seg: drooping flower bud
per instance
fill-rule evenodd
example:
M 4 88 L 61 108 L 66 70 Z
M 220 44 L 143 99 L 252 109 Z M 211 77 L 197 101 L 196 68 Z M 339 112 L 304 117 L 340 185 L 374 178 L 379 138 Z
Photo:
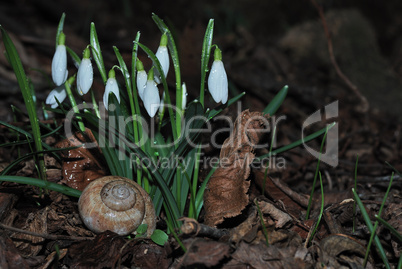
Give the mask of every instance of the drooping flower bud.
M 54 83 L 58 86 L 62 85 L 66 80 L 68 75 L 67 64 L 67 54 L 65 45 L 65 36 L 63 32 L 61 32 L 59 36 L 58 45 L 57 45 L 55 53 L 52 60 L 52 78 Z
M 147 80 L 147 74 L 145 70 L 144 69 L 142 62 L 138 59 L 136 64 L 137 66 L 137 76 L 136 80 L 137 88 L 138 93 L 141 99 L 142 101 L 143 99 L 143 95 Z
M 168 73 L 170 64 L 169 59 L 169 55 L 167 45 L 168 41 L 166 33 L 164 33 L 161 38 L 159 47 L 155 55 L 158 59 L 161 65 L 165 77 L 165 79 Z M 161 80 L 160 75 L 157 69 L 155 69 L 155 76 L 154 78 L 157 84 L 161 83 Z
M 77 78 L 77 88 L 78 92 L 81 96 L 87 93 L 91 87 L 93 82 L 93 69 L 91 61 L 89 58 L 90 56 L 90 51 L 88 47 L 84 50 L 83 57 L 83 58 L 78 69 Z
M 115 72 L 112 67 L 112 69 L 109 72 L 104 94 L 103 97 L 103 101 L 106 109 L 108 110 L 108 102 L 109 94 L 112 93 L 116 96 L 116 98 L 120 104 L 120 99 L 119 90 L 117 82 L 115 78 Z
M 143 100 L 145 109 L 146 109 L 150 117 L 154 117 L 159 108 L 161 102 L 157 85 L 154 80 L 154 73 L 153 68 L 155 67 L 152 67 L 148 74 L 148 78 L 146 84 L 146 85 L 143 96 L 144 98 Z
M 53 109 L 58 107 L 58 102 L 57 104 L 56 98 L 61 103 L 64 101 L 67 96 L 67 92 L 66 92 L 64 84 L 62 85 L 57 87 L 51 91 L 46 99 L 45 103 L 48 105 L 50 105 Z
M 214 52 L 214 61 L 211 68 L 208 80 L 208 88 L 215 102 L 225 104 L 228 98 L 228 81 L 224 66 L 222 60 L 222 54 L 220 49 L 216 48 Z

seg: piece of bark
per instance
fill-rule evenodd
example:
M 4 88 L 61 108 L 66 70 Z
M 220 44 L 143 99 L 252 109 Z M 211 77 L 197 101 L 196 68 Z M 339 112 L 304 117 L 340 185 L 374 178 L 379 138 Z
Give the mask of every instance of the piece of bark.
M 102 153 L 99 147 L 89 149 L 84 146 L 86 142 L 97 144 L 95 138 L 90 130 L 86 128 L 86 138 L 79 132 L 72 136 L 58 143 L 56 147 L 60 148 L 77 147 L 77 148 L 64 151 L 61 154 L 63 158 L 62 170 L 63 182 L 70 187 L 80 190 L 82 190 L 92 181 L 98 178 L 105 176 L 107 172 L 104 165 L 100 162 Z
M 255 145 L 258 144 L 261 137 L 264 133 L 268 124 L 266 116 L 259 112 L 251 112 L 245 109 L 238 117 L 235 122 L 233 131 L 228 139 L 226 139 L 222 147 L 220 155 L 220 164 L 210 179 L 204 194 L 204 204 L 206 213 L 205 218 L 205 225 L 215 226 L 223 222 L 225 218 L 230 218 L 239 215 L 249 202 L 247 193 L 251 182 L 247 181 L 250 174 L 250 165 L 253 161 L 255 156 L 253 150 Z

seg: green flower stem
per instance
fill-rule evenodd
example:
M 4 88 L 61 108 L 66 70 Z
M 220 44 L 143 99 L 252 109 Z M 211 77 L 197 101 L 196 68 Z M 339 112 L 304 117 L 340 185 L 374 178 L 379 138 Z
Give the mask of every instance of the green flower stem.
M 181 134 L 181 110 L 182 98 L 182 88 L 180 68 L 179 57 L 176 45 L 173 36 L 171 32 L 164 22 L 155 14 L 153 14 L 152 17 L 155 22 L 162 33 L 167 36 L 168 40 L 168 48 L 171 55 L 172 60 L 175 72 L 176 84 L 176 130 L 177 138 L 179 138 Z M 168 101 L 170 101 L 169 95 L 166 93 Z
M 74 75 L 67 80 L 64 85 L 67 93 L 67 95 L 71 103 L 73 111 L 77 114 L 79 114 L 80 113 L 78 108 L 74 97 L 72 93 L 71 88 L 72 83 L 74 83 L 75 79 L 75 75 Z M 81 117 L 77 116 L 78 122 L 79 127 L 82 132 L 85 132 L 85 127 Z
M 140 32 L 137 33 L 135 40 L 133 44 L 132 55 L 131 77 L 132 89 L 132 95 L 134 104 L 132 111 L 132 116 L 135 117 L 133 121 L 134 135 L 134 142 L 138 145 L 139 141 L 139 137 L 142 133 L 142 125 L 137 123 L 138 115 L 140 115 L 140 111 L 138 97 L 138 90 L 136 86 L 136 74 L 138 51 L 138 44 L 140 37 Z M 142 180 L 143 174 L 142 169 L 137 169 L 136 178 L 137 176 L 137 183 L 140 184 Z M 145 152 L 145 145 L 141 142 L 141 149 Z M 136 158 L 137 167 L 139 167 L 140 159 Z M 149 193 L 149 190 L 146 191 Z M 131 107 L 131 100 L 130 105 Z
M 92 89 L 90 89 L 91 94 L 91 98 L 93 106 L 93 110 L 95 111 L 95 115 L 100 119 L 101 118 L 99 110 L 95 97 L 94 93 Z

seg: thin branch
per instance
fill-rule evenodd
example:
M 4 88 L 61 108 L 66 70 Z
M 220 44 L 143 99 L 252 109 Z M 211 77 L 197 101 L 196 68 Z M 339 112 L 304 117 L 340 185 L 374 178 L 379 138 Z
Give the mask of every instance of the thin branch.
M 45 234 L 28 231 L 10 226 L 0 223 L 0 228 L 16 232 L 21 233 L 22 233 L 37 237 L 40 237 L 51 240 L 62 240 L 81 241 L 92 240 L 95 238 L 93 237 L 79 237 L 73 236 L 57 235 Z
M 335 69 L 338 75 L 344 82 L 354 93 L 360 100 L 361 101 L 361 105 L 358 109 L 359 111 L 363 113 L 367 112 L 369 108 L 369 104 L 365 96 L 361 94 L 357 86 L 349 80 L 349 79 L 341 70 L 335 58 L 333 50 L 332 40 L 326 21 L 322 7 L 318 5 L 316 1 L 314 0 L 310 0 L 313 5 L 317 10 L 319 14 L 325 33 L 327 40 L 328 50 L 330 57 L 331 62 Z

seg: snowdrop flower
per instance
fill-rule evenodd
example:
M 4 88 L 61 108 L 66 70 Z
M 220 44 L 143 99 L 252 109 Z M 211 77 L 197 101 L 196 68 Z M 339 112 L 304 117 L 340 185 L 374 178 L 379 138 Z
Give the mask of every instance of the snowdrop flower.
M 148 113 L 151 118 L 154 117 L 159 108 L 161 102 L 157 85 L 154 80 L 154 74 L 153 67 L 152 67 L 148 74 L 148 78 L 146 84 L 146 85 L 143 96 L 144 107 L 145 107 Z
M 104 94 L 103 97 L 103 101 L 106 109 L 108 110 L 108 102 L 109 94 L 112 93 L 115 95 L 119 103 L 120 103 L 120 101 L 119 90 L 117 82 L 115 78 L 115 72 L 112 68 L 109 72 Z
M 228 81 L 224 66 L 222 60 L 222 54 L 220 49 L 216 48 L 214 52 L 214 61 L 211 68 L 208 80 L 208 88 L 215 102 L 225 104 L 228 98 Z
M 89 58 L 90 56 L 90 51 L 88 47 L 84 50 L 83 57 L 83 58 L 78 69 L 77 78 L 77 88 L 78 92 L 81 96 L 87 93 L 91 87 L 93 82 L 93 69 L 91 61 Z
M 163 71 L 166 79 L 166 77 L 169 69 L 170 62 L 169 61 L 169 56 L 167 46 L 168 41 L 167 37 L 168 36 L 164 33 L 161 38 L 159 47 L 155 55 L 159 61 L 161 65 Z M 161 80 L 160 75 L 157 69 L 155 69 L 155 76 L 154 78 L 157 84 L 161 83 Z
M 182 85 L 182 105 L 181 109 L 184 110 L 186 108 L 187 100 L 187 94 L 188 96 L 187 92 L 186 85 L 184 82 Z
M 137 89 L 138 93 L 141 99 L 142 101 L 143 99 L 143 95 L 147 80 L 147 75 L 142 63 L 138 58 L 137 61 L 137 81 L 136 79 Z
M 55 53 L 52 60 L 52 78 L 54 83 L 58 86 L 62 85 L 66 80 L 68 75 L 67 64 L 67 54 L 65 45 L 65 37 L 64 33 L 61 32 L 59 36 L 58 45 L 57 45 Z
M 67 93 L 64 85 L 61 85 L 52 90 L 49 94 L 45 102 L 46 104 L 51 106 L 53 109 L 58 107 L 58 102 L 57 104 L 56 98 L 61 104 L 67 96 Z

